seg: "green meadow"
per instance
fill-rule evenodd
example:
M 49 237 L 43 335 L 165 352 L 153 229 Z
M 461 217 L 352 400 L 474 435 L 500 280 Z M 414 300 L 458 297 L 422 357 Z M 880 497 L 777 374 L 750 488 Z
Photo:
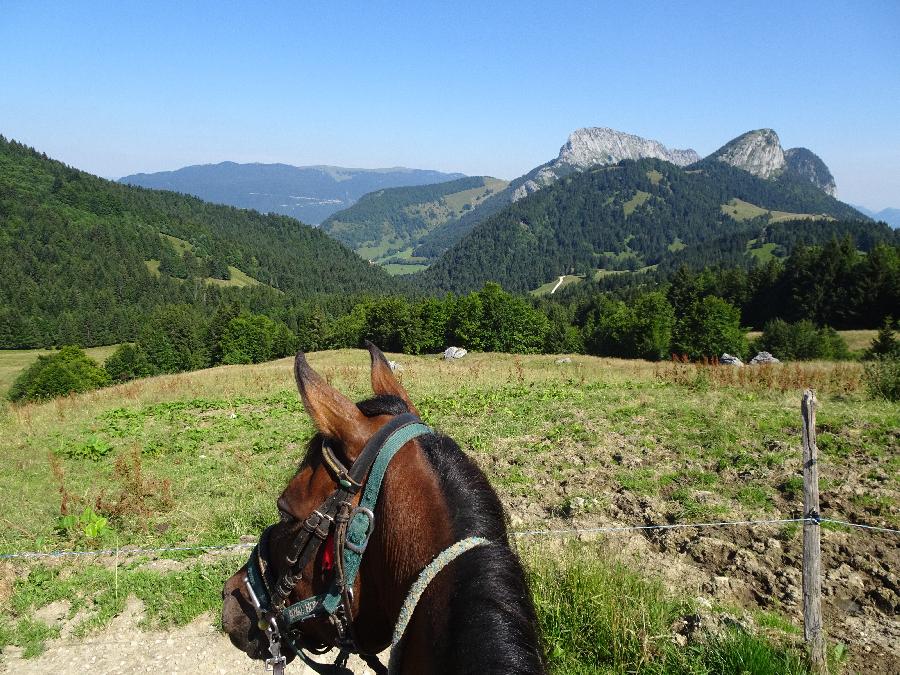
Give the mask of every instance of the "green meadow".
M 898 498 L 900 406 L 866 399 L 861 364 L 815 363 L 737 370 L 696 365 L 617 360 L 571 355 L 571 362 L 557 363 L 558 357 L 472 354 L 458 362 L 391 354 L 402 366 L 402 380 L 426 422 L 454 438 L 485 471 L 506 505 L 512 530 L 585 529 L 597 526 L 797 517 L 800 512 L 800 391 L 813 386 L 818 392 L 823 506 L 830 517 L 900 528 Z M 293 385 L 290 358 L 253 366 L 233 366 L 150 378 L 41 404 L 2 405 L 0 419 L 0 552 L 223 545 L 250 540 L 277 517 L 275 500 L 300 461 L 313 430 Z M 760 530 L 722 530 L 515 538 L 528 569 L 555 673 L 653 672 L 805 672 L 795 582 L 777 576 L 785 565 L 799 564 L 800 527 L 767 526 Z M 196 553 L 154 555 L 174 562 L 163 570 L 150 564 L 150 556 L 125 556 L 113 567 L 106 559 L 0 561 L 0 646 L 13 643 L 36 655 L 59 628 L 32 618 L 34 610 L 64 598 L 81 636 L 107 624 L 131 594 L 144 602 L 147 627 L 177 626 L 218 607 L 220 583 L 240 564 L 239 558 Z M 308 361 L 333 384 L 356 400 L 369 396 L 367 353 L 356 349 L 311 354 Z M 826 568 L 850 565 L 882 546 L 890 563 L 900 564 L 890 539 L 833 528 L 825 532 Z M 866 653 L 827 607 L 831 643 L 849 664 Z M 714 629 L 680 633 L 679 625 L 700 612 Z M 866 566 L 853 570 L 866 583 L 877 583 L 879 571 Z M 870 602 L 875 618 L 896 622 Z M 26 358 L 19 352 L 5 357 L 24 367 Z M 834 579 L 833 599 L 843 591 Z

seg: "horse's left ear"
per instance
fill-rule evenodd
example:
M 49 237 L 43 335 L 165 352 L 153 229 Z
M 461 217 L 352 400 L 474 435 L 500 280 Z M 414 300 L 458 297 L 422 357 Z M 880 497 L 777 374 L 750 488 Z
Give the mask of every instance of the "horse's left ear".
M 373 392 L 378 395 L 391 395 L 399 397 L 407 404 L 409 411 L 415 415 L 419 414 L 408 394 L 394 375 L 386 358 L 382 351 L 370 341 L 364 342 L 371 355 L 371 383 Z

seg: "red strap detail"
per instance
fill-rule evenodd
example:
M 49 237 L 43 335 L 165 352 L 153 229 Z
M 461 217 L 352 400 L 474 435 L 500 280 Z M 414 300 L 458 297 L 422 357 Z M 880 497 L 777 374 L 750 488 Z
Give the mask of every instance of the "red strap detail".
M 330 532 L 323 546 L 322 560 L 321 564 L 323 572 L 330 572 L 334 566 L 334 533 Z

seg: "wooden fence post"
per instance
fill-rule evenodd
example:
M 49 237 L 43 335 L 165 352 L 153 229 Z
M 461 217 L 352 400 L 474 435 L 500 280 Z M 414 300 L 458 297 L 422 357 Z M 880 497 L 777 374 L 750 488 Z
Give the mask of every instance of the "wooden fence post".
M 815 422 L 816 408 L 816 397 L 812 390 L 807 389 L 802 396 L 801 411 L 803 420 L 802 429 L 803 455 L 803 517 L 808 519 L 803 524 L 802 592 L 803 598 L 804 635 L 810 650 L 811 673 L 827 673 L 827 663 L 822 625 L 821 602 L 821 558 L 820 538 L 817 452 Z

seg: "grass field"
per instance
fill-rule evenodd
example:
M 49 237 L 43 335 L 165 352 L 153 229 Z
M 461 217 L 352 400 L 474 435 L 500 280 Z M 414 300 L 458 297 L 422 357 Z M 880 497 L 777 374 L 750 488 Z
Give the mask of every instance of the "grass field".
M 832 220 L 833 218 L 823 215 L 777 211 L 771 211 L 760 207 L 740 199 L 734 198 L 727 203 L 722 205 L 721 209 L 723 213 L 730 216 L 736 220 L 741 221 L 763 216 L 768 216 L 769 222 L 773 223 L 790 220 L 805 219 L 814 219 L 818 218 Z
M 749 518 L 795 517 L 800 508 L 799 393 L 807 385 L 818 389 L 823 509 L 832 517 L 900 527 L 900 406 L 864 399 L 861 365 L 817 363 L 739 370 L 573 356 L 571 363 L 557 364 L 556 357 L 473 354 L 459 362 L 399 355 L 405 384 L 426 421 L 450 435 L 482 466 L 505 503 L 513 530 Z M 293 386 L 290 359 L 255 366 L 231 366 L 173 376 L 161 376 L 38 405 L 4 406 L 0 412 L 0 460 L 8 470 L 0 474 L 0 552 L 122 546 L 224 545 L 257 534 L 277 517 L 274 500 L 292 473 L 313 430 Z M 713 665 L 723 660 L 756 658 L 769 669 L 743 668 L 752 672 L 803 672 L 798 649 L 799 528 L 767 527 L 759 531 L 727 530 L 616 535 L 568 545 L 522 540 L 555 672 L 742 672 Z M 25 643 L 37 651 L 54 627 L 29 623 L 32 611 L 63 597 L 73 614 L 84 612 L 82 635 L 110 621 L 130 592 L 145 601 L 149 625 L 180 625 L 217 604 L 219 585 L 238 562 L 173 553 L 170 566 L 151 566 L 146 559 L 129 560 L 116 569 L 116 594 L 110 590 L 112 572 L 106 563 L 5 563 L 0 569 L 0 644 Z M 824 531 L 826 619 L 832 639 L 849 644 L 850 662 L 887 663 L 898 618 L 872 600 L 870 587 L 900 567 L 900 554 L 894 540 L 838 530 Z M 337 387 L 358 399 L 368 395 L 368 357 L 363 351 L 343 350 L 309 355 L 310 363 Z M 690 634 L 675 628 L 695 614 L 723 630 Z M 60 520 L 61 498 L 70 514 L 95 508 L 108 520 L 102 527 L 90 513 L 77 522 Z M 839 608 L 845 596 L 865 609 L 848 624 Z M 844 582 L 850 572 L 863 588 L 857 593 Z

